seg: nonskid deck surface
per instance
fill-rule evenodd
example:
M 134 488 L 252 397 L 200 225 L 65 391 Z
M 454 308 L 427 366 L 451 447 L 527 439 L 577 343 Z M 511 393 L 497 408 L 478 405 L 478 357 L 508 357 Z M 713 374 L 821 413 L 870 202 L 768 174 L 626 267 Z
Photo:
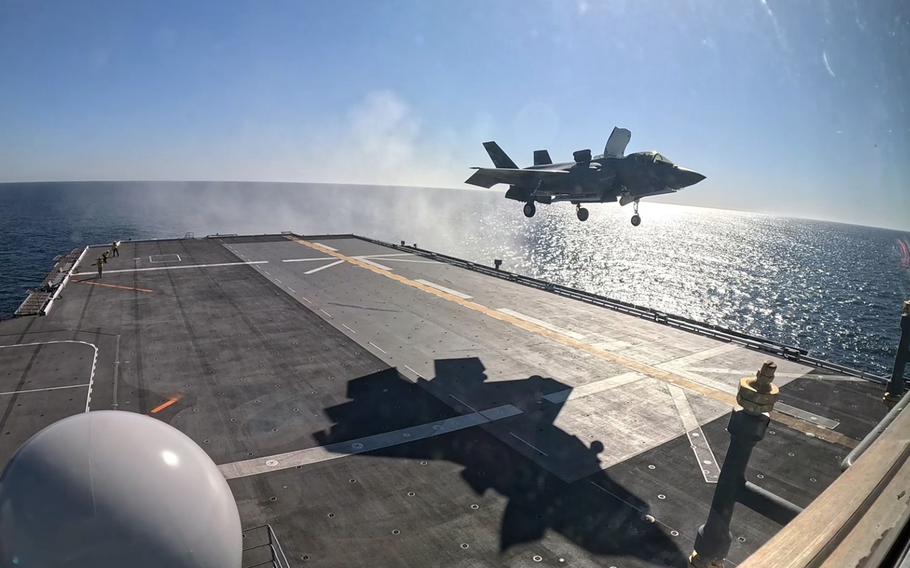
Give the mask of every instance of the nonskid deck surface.
M 618 566 L 684 565 L 698 527 L 704 520 L 729 438 L 724 430 L 739 379 L 755 372 L 768 355 L 358 239 L 269 236 L 124 243 L 99 280 L 91 265 L 101 250 L 90 250 L 48 316 L 23 318 L 0 323 L 0 458 L 4 463 L 26 438 L 58 418 L 86 410 L 116 408 L 149 414 L 173 425 L 202 445 L 230 481 L 246 528 L 271 523 L 293 565 L 460 566 Z M 837 477 L 839 461 L 884 413 L 879 385 L 774 357 L 783 394 L 771 428 L 751 459 L 748 479 L 804 506 Z M 738 506 L 730 561 L 739 562 L 780 528 L 774 523 Z

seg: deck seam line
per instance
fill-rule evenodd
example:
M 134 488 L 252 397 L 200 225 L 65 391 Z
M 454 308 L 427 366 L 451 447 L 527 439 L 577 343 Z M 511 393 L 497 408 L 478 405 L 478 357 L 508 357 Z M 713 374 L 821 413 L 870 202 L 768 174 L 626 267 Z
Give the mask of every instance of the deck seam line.
M 81 388 L 89 386 L 88 382 L 83 384 L 72 385 L 68 385 L 53 387 L 47 387 L 31 389 L 25 389 L 13 391 L 0 392 L 0 396 L 21 394 L 25 393 L 42 392 L 56 390 L 75 388 Z
M 529 442 L 520 437 L 514 433 L 510 431 L 509 434 L 513 437 L 526 445 L 545 457 L 549 457 L 549 455 L 545 452 Z
M 459 403 L 471 410 L 473 412 L 478 412 L 478 410 L 466 402 L 452 394 L 449 394 L 449 396 Z
M 611 496 L 615 499 L 630 507 L 643 515 L 649 514 L 647 510 L 638 507 L 593 481 L 589 481 L 590 484 Z M 655 521 L 668 529 L 679 531 L 673 527 L 661 521 L 652 515 Z

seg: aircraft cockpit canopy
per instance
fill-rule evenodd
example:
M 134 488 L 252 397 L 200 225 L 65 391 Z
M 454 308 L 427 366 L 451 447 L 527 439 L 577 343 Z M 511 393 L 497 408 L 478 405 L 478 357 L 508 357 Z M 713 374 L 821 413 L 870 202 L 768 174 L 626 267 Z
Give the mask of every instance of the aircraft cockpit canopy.
M 639 154 L 654 163 L 661 162 L 672 164 L 673 162 L 661 154 L 657 152 L 653 151 L 646 151 Z

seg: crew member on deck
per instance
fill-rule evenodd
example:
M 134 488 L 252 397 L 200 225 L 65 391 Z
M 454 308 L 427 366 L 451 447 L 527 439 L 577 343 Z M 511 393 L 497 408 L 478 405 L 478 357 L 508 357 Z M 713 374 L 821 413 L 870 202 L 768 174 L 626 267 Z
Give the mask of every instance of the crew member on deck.
M 99 257 L 96 263 L 98 275 L 98 279 L 102 279 L 103 266 L 104 262 L 102 258 L 103 257 Z
M 119 257 L 119 253 L 118 244 L 115 240 L 115 242 L 113 242 L 111 247 L 112 255 L 112 256 L 117 257 Z

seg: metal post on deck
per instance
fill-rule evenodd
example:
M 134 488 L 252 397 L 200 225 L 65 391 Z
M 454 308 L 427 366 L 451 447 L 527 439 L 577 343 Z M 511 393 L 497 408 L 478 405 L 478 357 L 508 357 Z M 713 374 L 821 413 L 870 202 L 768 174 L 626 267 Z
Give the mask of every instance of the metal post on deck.
M 905 369 L 910 357 L 910 301 L 904 301 L 900 324 L 901 334 L 892 372 L 883 400 L 883 401 L 890 409 L 901 399 L 906 389 L 906 382 L 904 378 Z
M 500 268 L 502 264 L 502 260 L 500 259 L 494 259 L 494 266 L 495 270 L 500 270 Z
M 753 488 L 746 489 L 745 471 L 753 449 L 757 442 L 763 439 L 770 420 L 770 413 L 779 394 L 779 389 L 773 382 L 776 364 L 768 360 L 757 373 L 755 378 L 745 378 L 741 380 L 737 396 L 738 407 L 734 410 L 727 428 L 732 440 L 720 472 L 707 521 L 698 530 L 693 551 L 689 559 L 689 567 L 694 568 L 722 568 L 732 541 L 730 526 L 734 505 L 737 500 L 745 501 L 748 506 L 757 505 L 759 509 L 768 504 L 769 511 L 758 511 L 769 516 L 786 517 L 780 514 L 782 509 L 795 508 L 792 504 L 767 492 Z

